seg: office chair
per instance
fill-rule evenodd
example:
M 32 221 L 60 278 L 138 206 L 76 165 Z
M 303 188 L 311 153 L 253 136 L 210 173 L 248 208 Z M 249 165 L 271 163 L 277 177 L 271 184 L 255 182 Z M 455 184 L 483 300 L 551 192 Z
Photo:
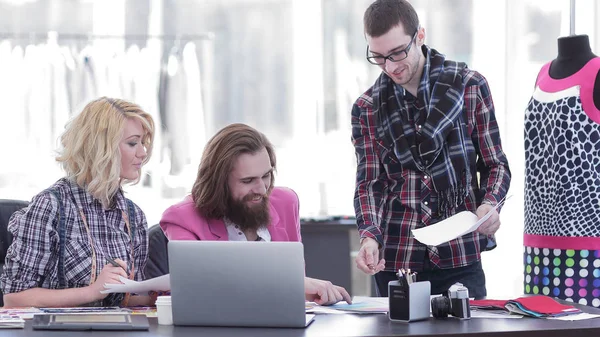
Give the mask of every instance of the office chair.
M 145 277 L 148 279 L 164 275 L 169 273 L 168 252 L 168 240 L 159 225 L 153 225 L 148 232 L 148 258 L 145 270 Z
M 7 250 L 10 245 L 12 241 L 12 235 L 8 232 L 7 228 L 9 220 L 13 213 L 18 210 L 28 206 L 28 202 L 19 200 L 0 199 L 0 272 L 2 272 L 4 266 L 4 262 L 6 257 Z M 3 306 L 3 297 L 0 291 L 0 306 Z

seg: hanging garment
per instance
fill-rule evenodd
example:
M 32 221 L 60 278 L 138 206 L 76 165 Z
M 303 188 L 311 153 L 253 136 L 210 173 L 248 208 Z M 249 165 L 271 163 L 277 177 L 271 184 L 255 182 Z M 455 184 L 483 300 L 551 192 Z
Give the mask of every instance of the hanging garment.
M 552 79 L 549 74 L 550 63 L 543 66 L 539 74 L 536 87 L 525 113 L 525 178 L 524 281 L 525 293 L 548 295 L 600 308 L 600 118 L 600 111 L 595 107 L 593 97 L 594 83 L 600 68 L 600 58 L 594 58 L 575 74 L 563 79 Z
M 143 109 L 153 117 L 155 124 L 154 151 L 153 160 L 156 163 L 161 163 L 163 142 L 162 140 L 163 124 L 159 111 L 158 93 L 160 73 L 160 56 L 161 51 L 153 48 L 145 47 L 140 51 L 139 58 L 139 65 L 137 69 L 134 81 L 135 85 L 135 93 L 133 101 L 140 105 Z
M 125 79 L 123 75 L 123 70 L 125 66 L 125 56 L 124 52 L 120 51 L 116 51 L 107 56 L 107 62 L 105 70 L 106 76 L 106 81 L 107 85 L 106 92 L 101 95 L 105 96 L 119 98 L 123 97 L 124 91 Z
M 52 89 L 51 72 L 48 51 L 45 45 L 28 45 L 25 50 L 25 62 L 27 71 L 24 75 L 27 79 L 26 98 L 26 113 L 28 117 L 28 136 L 31 153 L 26 157 L 31 159 L 31 164 L 38 163 L 37 170 L 43 172 L 51 166 L 52 162 L 52 157 L 55 146 L 53 138 L 53 128 L 48 126 L 53 124 L 52 104 L 51 87 Z
M 206 141 L 206 129 L 205 116 L 203 104 L 201 81 L 201 77 L 196 48 L 196 44 L 192 42 L 188 42 L 183 49 L 183 66 L 185 70 L 186 79 L 186 83 L 187 123 L 187 128 L 188 142 L 192 145 L 188 147 L 189 152 L 187 158 L 189 164 L 195 168 L 199 164 Z
M 7 98 L 7 109 L 12 113 L 4 115 L 13 115 L 9 117 L 8 125 L 11 133 L 10 140 L 11 144 L 26 144 L 27 141 L 26 130 L 27 121 L 24 113 L 25 105 L 25 91 L 26 83 L 23 75 L 24 71 L 24 51 L 21 46 L 17 46 L 12 50 L 11 59 L 9 63 L 10 69 L 10 75 L 4 79 L 10 86 L 9 95 Z M 19 146 L 8 146 L 17 158 L 21 156 L 22 151 Z M 13 171 L 18 173 L 21 169 L 20 164 L 14 163 Z
M 52 148 L 56 149 L 60 143 L 59 139 L 63 132 L 70 118 L 70 105 L 67 84 L 67 66 L 65 57 L 62 50 L 54 41 L 46 45 L 49 65 L 50 87 L 50 91 L 51 129 Z
M 16 111 L 12 110 L 10 103 L 8 106 L 4 105 L 9 100 L 13 93 L 10 87 L 10 80 L 13 79 L 11 71 L 12 66 L 11 45 L 8 41 L 2 41 L 0 44 L 0 80 L 0 99 L 4 104 L 3 113 L 0 113 L 0 144 L 4 144 L 0 148 L 0 158 L 11 158 L 12 152 L 9 146 L 4 145 L 13 143 L 12 137 L 13 133 L 10 131 L 14 129 L 11 126 L 17 117 Z M 0 186 L 3 185 L 2 181 L 8 180 L 8 173 L 5 179 L 3 172 L 10 172 L 8 165 L 0 165 Z
M 170 54 L 161 76 L 161 93 L 164 119 L 166 128 L 166 140 L 170 157 L 170 174 L 174 176 L 180 175 L 186 170 L 188 174 L 196 169 L 199 163 L 206 140 L 206 129 L 202 96 L 200 72 L 196 50 L 196 45 L 192 42 L 188 42 L 180 53 L 179 48 L 174 48 Z
M 127 50 L 125 54 L 125 66 L 123 69 L 123 76 L 125 84 L 123 88 L 123 98 L 127 100 L 133 100 L 136 95 L 136 82 L 135 82 L 138 71 L 140 59 L 140 50 L 137 45 L 133 44 Z
M 160 185 L 161 181 L 158 177 L 167 173 L 161 169 L 161 165 L 163 158 L 163 123 L 159 112 L 158 91 L 159 87 L 161 50 L 153 47 L 145 47 L 140 51 L 137 47 L 128 49 L 126 65 L 131 74 L 125 75 L 131 82 L 129 86 L 132 101 L 136 103 L 145 111 L 151 115 L 154 121 L 155 125 L 153 152 L 151 159 L 145 167 L 146 175 L 140 186 L 151 187 L 156 193 L 160 193 L 161 187 Z
M 75 115 L 79 114 L 87 103 L 98 97 L 98 89 L 96 81 L 95 60 L 93 54 L 93 50 L 91 46 L 85 46 L 75 58 L 76 66 L 72 76 L 70 91 L 71 91 L 71 104 L 72 114 Z
M 187 119 L 188 115 L 187 110 L 186 92 L 185 88 L 186 84 L 186 76 L 185 69 L 182 64 L 181 54 L 177 51 L 169 54 L 166 69 L 166 74 L 164 77 L 166 89 L 165 96 L 165 111 L 166 137 L 168 144 L 171 165 L 169 174 L 176 176 L 179 175 L 183 170 L 188 161 L 189 145 L 188 138 Z

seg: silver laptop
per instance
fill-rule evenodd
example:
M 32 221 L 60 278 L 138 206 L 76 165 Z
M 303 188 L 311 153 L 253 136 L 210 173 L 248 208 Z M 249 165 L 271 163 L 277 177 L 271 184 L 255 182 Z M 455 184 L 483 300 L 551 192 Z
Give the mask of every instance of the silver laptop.
M 241 242 L 219 241 L 185 241 L 171 240 L 168 245 L 173 321 L 175 325 L 209 326 L 264 327 L 306 327 L 314 316 L 305 314 L 304 269 L 303 244 L 298 242 Z

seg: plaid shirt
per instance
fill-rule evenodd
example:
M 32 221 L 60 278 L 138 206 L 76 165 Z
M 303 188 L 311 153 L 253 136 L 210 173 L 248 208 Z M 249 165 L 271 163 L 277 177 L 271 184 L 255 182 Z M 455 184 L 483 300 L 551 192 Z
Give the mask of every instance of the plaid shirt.
M 360 238 L 370 237 L 378 241 L 382 247 L 387 271 L 396 271 L 401 268 L 410 268 L 417 271 L 422 270 L 427 256 L 434 268 L 454 268 L 472 264 L 480 260 L 480 252 L 487 242 L 486 237 L 477 233 L 471 233 L 438 246 L 427 246 L 415 240 L 411 230 L 424 227 L 443 220 L 437 212 L 438 199 L 429 176 L 421 172 L 403 168 L 395 157 L 395 150 L 389 148 L 377 136 L 377 117 L 374 112 L 372 87 L 355 101 L 352 111 L 352 138 L 358 162 L 356 188 L 354 202 Z M 466 210 L 475 211 L 482 202 L 495 205 L 506 195 L 510 182 L 510 173 L 507 160 L 502 150 L 491 94 L 486 79 L 480 74 L 465 67 L 462 78 L 465 84 L 464 97 L 464 108 L 469 138 L 465 140 L 467 150 L 475 150 L 478 160 L 470 163 L 471 172 L 478 172 L 479 181 L 474 177 L 469 195 L 461 207 L 452 210 L 451 215 Z M 427 57 L 425 67 L 416 98 L 397 85 L 396 94 L 397 100 L 403 100 L 408 112 L 409 128 L 414 132 L 420 132 L 420 123 L 427 114 L 423 97 L 430 94 L 429 61 Z M 401 122 L 387 120 L 384 125 Z M 453 153 L 457 156 L 465 156 L 465 153 Z
M 63 177 L 52 186 L 61 196 L 65 219 L 66 239 L 64 269 L 68 288 L 84 287 L 88 285 L 91 279 L 92 253 L 86 229 L 78 209 L 82 208 L 89 226 L 96 255 L 97 276 L 107 261 L 106 257 L 118 258 L 124 261 L 131 267 L 130 259 L 131 241 L 121 212 L 128 213 L 127 202 L 121 190 L 115 195 L 112 207 L 105 210 L 97 199 L 93 198 L 91 194 L 70 180 Z M 13 241 L 7 252 L 4 269 L 0 277 L 1 289 L 4 294 L 17 292 L 36 287 L 51 289 L 58 289 L 58 260 L 59 248 L 58 221 L 59 208 L 57 199 L 49 191 L 44 191 L 34 197 L 29 206 L 14 213 L 9 222 L 8 229 L 13 236 Z M 147 222 L 144 214 L 139 207 L 135 204 L 135 219 L 129 223 L 136 226 L 136 237 L 134 241 L 135 279 L 141 281 L 144 277 L 143 273 L 147 258 Z

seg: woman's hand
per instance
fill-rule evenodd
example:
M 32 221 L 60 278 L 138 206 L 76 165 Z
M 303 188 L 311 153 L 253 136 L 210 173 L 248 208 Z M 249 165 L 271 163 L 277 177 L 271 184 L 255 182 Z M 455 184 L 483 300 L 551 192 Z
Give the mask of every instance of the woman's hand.
M 108 294 L 99 293 L 105 289 L 103 284 L 122 284 L 122 283 L 119 277 L 122 276 L 126 278 L 128 277 L 126 270 L 126 263 L 118 258 L 114 260 L 121 266 L 116 267 L 111 264 L 105 265 L 96 279 L 94 283 L 89 286 L 89 288 L 95 300 L 101 300 L 108 296 Z

